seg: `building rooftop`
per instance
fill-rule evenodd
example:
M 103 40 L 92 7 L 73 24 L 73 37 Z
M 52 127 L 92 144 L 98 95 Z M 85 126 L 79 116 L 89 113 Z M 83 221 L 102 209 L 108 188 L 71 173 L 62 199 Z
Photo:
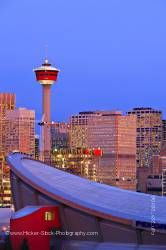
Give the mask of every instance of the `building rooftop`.
M 166 198 L 158 196 L 151 195 L 124 190 L 103 184 L 98 183 L 73 175 L 49 166 L 38 161 L 33 160 L 22 154 L 18 153 L 8 155 L 7 160 L 10 165 L 13 172 L 25 182 L 46 195 L 53 199 L 69 206 L 96 216 L 107 219 L 111 219 L 112 216 L 128 220 L 147 222 L 151 223 L 152 214 L 153 216 L 154 214 L 156 223 L 166 224 L 165 207 L 166 209 Z M 153 210 L 155 205 L 155 211 Z
M 92 114 L 97 115 L 111 115 L 109 116 L 116 115 L 122 115 L 122 112 L 118 110 L 97 110 L 95 111 L 85 111 L 79 112 L 79 115 L 88 115 Z
M 148 111 L 149 113 L 153 112 L 151 113 L 163 113 L 161 111 L 150 107 L 138 107 L 134 108 L 130 111 L 126 113 L 135 112 L 139 111 L 137 112 L 141 111 L 144 112 Z
M 13 219 L 17 219 L 31 214 L 35 212 L 41 208 L 43 206 L 27 206 L 23 208 L 12 214 L 11 218 Z

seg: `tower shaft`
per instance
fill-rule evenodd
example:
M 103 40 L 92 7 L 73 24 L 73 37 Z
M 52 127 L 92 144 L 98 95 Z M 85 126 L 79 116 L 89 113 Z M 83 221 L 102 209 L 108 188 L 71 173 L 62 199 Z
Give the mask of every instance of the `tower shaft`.
M 43 147 L 42 151 L 44 160 L 45 162 L 50 163 L 51 148 L 51 144 L 50 127 L 50 115 L 51 117 L 50 110 L 50 103 L 51 89 L 51 85 L 42 85 L 42 89 L 43 95 L 42 100 L 43 98 L 43 118 L 44 126 L 42 128 L 42 133 Z
M 50 106 L 51 90 L 51 85 L 47 84 L 43 85 L 45 84 L 42 85 L 43 91 L 42 95 L 43 101 L 43 121 L 47 123 L 51 122 L 50 121 Z

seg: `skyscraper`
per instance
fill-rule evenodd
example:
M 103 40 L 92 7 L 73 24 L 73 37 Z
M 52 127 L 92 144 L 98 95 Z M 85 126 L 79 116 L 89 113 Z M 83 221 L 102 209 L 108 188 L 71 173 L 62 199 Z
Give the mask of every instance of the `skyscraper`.
M 52 122 L 50 125 L 51 141 L 51 148 L 53 149 L 68 148 L 69 144 L 69 125 L 67 123 L 61 122 Z
M 6 111 L 9 110 L 14 110 L 15 108 L 16 99 L 15 94 L 9 93 L 0 93 L 0 153 L 3 154 L 5 153 L 4 145 L 5 139 L 4 127 L 5 125 Z
M 161 150 L 159 154 L 156 154 L 152 156 L 152 167 L 149 168 L 145 167 L 141 167 L 137 169 L 138 177 L 138 191 L 146 193 L 149 193 L 157 195 L 166 195 L 166 174 L 165 176 L 166 170 L 166 141 L 163 141 L 161 146 Z
M 100 161 L 98 172 L 98 177 L 99 181 L 108 184 L 115 185 L 121 187 L 125 189 L 130 189 L 134 190 L 136 187 L 136 115 L 130 115 L 124 116 L 118 111 L 98 111 L 94 112 L 80 112 L 79 115 L 73 116 L 71 117 L 70 124 L 71 129 L 70 134 L 70 144 L 72 148 L 78 147 L 97 148 L 101 148 L 103 152 L 103 155 Z
M 163 141 L 166 141 L 166 120 L 163 120 L 162 123 L 163 134 L 162 135 L 163 139 L 162 137 Z
M 40 151 L 39 146 L 39 138 L 40 140 L 39 135 L 35 135 L 35 159 L 38 160 L 39 160 L 39 155 Z
M 144 108 L 140 107 L 142 108 L 135 108 L 131 111 L 127 112 L 127 114 L 133 114 L 137 116 L 137 167 L 152 167 L 152 156 L 159 153 L 160 152 L 163 135 L 162 113 L 161 111 L 150 108 Z
M 19 151 L 24 153 L 31 154 L 33 157 L 35 154 L 35 111 L 26 109 L 24 108 L 20 108 L 11 111 L 7 111 L 6 114 L 6 133 L 5 152 L 8 153 L 14 151 Z
M 15 104 L 16 100 L 15 94 L 9 93 L 0 93 L 0 206 L 8 206 L 11 204 L 10 199 L 10 183 L 9 168 L 6 163 L 5 158 L 5 140 L 6 136 L 5 131 L 6 111 L 8 110 L 12 110 L 15 108 Z

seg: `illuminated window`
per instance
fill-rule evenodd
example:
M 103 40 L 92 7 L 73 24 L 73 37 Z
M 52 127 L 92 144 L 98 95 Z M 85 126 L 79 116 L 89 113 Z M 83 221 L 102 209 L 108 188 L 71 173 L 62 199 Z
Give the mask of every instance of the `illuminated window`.
M 45 212 L 45 219 L 46 221 L 50 221 L 54 220 L 55 216 L 54 212 Z

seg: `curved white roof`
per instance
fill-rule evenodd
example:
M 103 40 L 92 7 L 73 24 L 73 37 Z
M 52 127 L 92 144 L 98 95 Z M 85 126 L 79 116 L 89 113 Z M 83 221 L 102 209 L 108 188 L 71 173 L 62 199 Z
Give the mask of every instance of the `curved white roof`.
M 47 59 L 44 60 L 44 64 L 41 64 L 43 65 L 38 68 L 32 70 L 35 72 L 36 71 L 42 71 L 40 70 L 49 71 L 58 71 L 59 73 L 60 70 L 56 68 L 51 66 L 51 65 L 48 61 Z
M 156 223 L 166 224 L 166 198 L 158 196 L 151 195 L 124 190 L 103 184 L 97 183 L 65 172 L 49 166 L 41 162 L 30 159 L 25 155 L 17 153 L 15 153 L 8 156 L 7 160 L 13 172 L 31 186 L 55 200 L 90 214 L 96 215 L 106 219 L 111 219 L 111 216 L 134 221 L 151 222 L 152 214 L 155 218 Z
M 42 71 L 40 70 L 49 71 L 60 71 L 56 68 L 51 66 L 42 66 L 40 67 L 32 70 L 35 72 L 36 71 Z

